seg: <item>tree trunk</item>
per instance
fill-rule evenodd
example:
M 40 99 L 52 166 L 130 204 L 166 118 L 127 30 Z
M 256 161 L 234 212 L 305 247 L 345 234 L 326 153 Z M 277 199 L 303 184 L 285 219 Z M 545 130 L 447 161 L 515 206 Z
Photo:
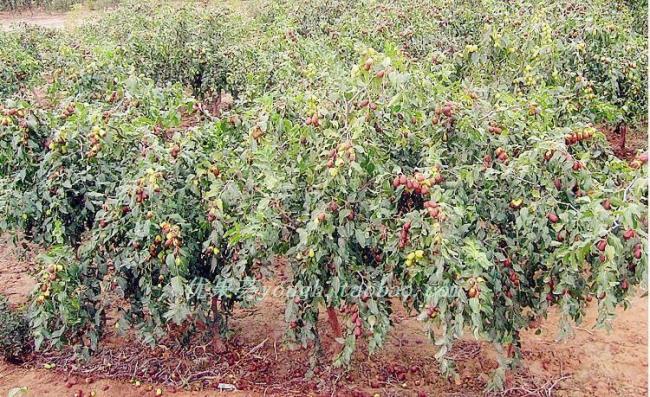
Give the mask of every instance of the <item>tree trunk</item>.
M 624 122 L 620 122 L 617 128 L 617 129 L 620 135 L 620 148 L 622 152 L 625 152 L 627 126 Z
M 338 319 L 337 314 L 334 308 L 333 307 L 329 307 L 328 306 L 327 311 L 328 320 L 332 329 L 334 333 L 335 338 L 340 338 L 342 335 Z

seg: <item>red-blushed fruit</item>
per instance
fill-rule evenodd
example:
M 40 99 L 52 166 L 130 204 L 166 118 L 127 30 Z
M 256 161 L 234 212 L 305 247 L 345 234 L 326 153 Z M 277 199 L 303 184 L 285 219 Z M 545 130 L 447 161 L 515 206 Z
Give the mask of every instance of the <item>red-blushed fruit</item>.
M 611 203 L 609 199 L 606 199 L 602 201 L 601 204 L 602 207 L 607 210 L 611 210 Z
M 385 74 L 385 70 L 378 70 L 380 71 L 376 72 L 375 77 L 380 78 L 378 79 L 382 79 L 383 78 Z
M 404 224 L 402 228 L 405 232 L 408 232 L 409 231 L 411 227 L 411 223 L 409 222 L 408 222 Z
M 630 164 L 629 164 L 631 168 L 636 169 L 640 168 L 642 165 L 641 161 L 637 159 L 635 159 L 631 161 Z
M 483 167 L 486 168 L 484 169 L 491 168 L 492 164 L 492 157 L 489 155 L 485 155 L 483 159 Z
M 547 150 L 544 155 L 544 159 L 547 161 L 551 160 L 553 156 L 554 153 L 553 150 Z
M 359 100 L 358 107 L 361 108 L 368 106 L 369 102 L 369 100 L 368 99 L 364 99 L 360 101 Z
M 406 185 L 407 183 L 407 178 L 406 176 L 402 174 L 399 178 L 400 178 L 400 184 L 402 185 Z
M 547 214 L 547 217 L 550 222 L 554 224 L 558 222 L 559 221 L 559 217 L 554 213 L 552 212 Z
M 634 257 L 637 259 L 641 259 L 642 255 L 642 245 L 640 244 L 636 244 L 634 248 Z
M 296 295 L 293 300 L 294 303 L 296 304 L 300 304 L 301 300 L 300 296 Z
M 565 144 L 567 145 L 571 145 L 573 143 L 572 140 L 572 134 L 565 134 L 564 138 L 565 140 Z
M 507 268 L 509 268 L 510 267 L 512 263 L 510 258 L 506 258 L 502 260 L 503 266 Z
M 557 235 L 556 240 L 559 242 L 563 242 L 566 238 L 566 232 L 565 230 L 561 230 Z
M 627 240 L 628 240 L 634 237 L 635 235 L 635 231 L 632 229 L 627 229 L 623 234 L 624 239 Z
M 580 161 L 575 161 L 573 164 L 572 168 L 574 171 L 578 171 L 584 167 Z
M 557 177 L 554 181 L 554 185 L 558 191 L 562 189 L 562 183 L 560 179 L 558 178 Z
M 552 303 L 554 299 L 553 295 L 550 293 L 548 294 L 547 294 L 546 298 L 547 302 Z
M 317 217 L 320 222 L 322 222 L 326 220 L 326 214 L 324 213 L 319 213 Z
M 354 332 L 354 336 L 358 338 L 359 337 L 362 335 L 362 328 L 360 327 L 355 327 Z
M 397 189 L 400 185 L 400 180 L 399 176 L 396 176 L 393 181 L 392 184 L 395 189 Z
M 368 106 L 370 110 L 374 110 L 373 111 L 377 109 L 377 104 L 373 102 L 370 102 Z
M 437 308 L 436 308 L 432 306 L 428 306 L 426 309 L 426 313 L 429 318 L 433 317 L 436 312 L 437 312 Z
M 515 210 L 521 208 L 523 204 L 523 199 L 519 198 L 521 199 L 515 199 L 511 200 L 510 205 L 509 203 L 510 208 L 515 209 Z
M 451 117 L 453 113 L 453 110 L 451 106 L 449 105 L 445 105 L 442 109 L 442 113 L 447 117 Z
M 179 154 L 181 149 L 180 148 L 178 145 L 174 145 L 171 150 L 171 154 L 172 158 L 177 158 L 178 154 Z
M 646 164 L 648 161 L 648 152 L 645 152 L 636 157 L 638 161 L 639 160 L 642 164 Z
M 297 321 L 296 320 L 292 320 L 290 323 L 290 328 L 292 329 L 296 329 L 298 325 Z
M 470 298 L 474 298 L 478 295 L 478 291 L 476 287 L 471 287 L 468 292 L 468 297 Z
M 605 250 L 607 246 L 607 240 L 605 239 L 601 239 L 597 244 L 597 249 L 602 252 L 605 251 Z
M 315 127 L 319 127 L 320 125 L 320 121 L 317 113 L 312 116 L 312 125 Z
M 626 290 L 627 290 L 629 286 L 628 283 L 627 279 L 623 279 L 620 285 L 621 289 Z

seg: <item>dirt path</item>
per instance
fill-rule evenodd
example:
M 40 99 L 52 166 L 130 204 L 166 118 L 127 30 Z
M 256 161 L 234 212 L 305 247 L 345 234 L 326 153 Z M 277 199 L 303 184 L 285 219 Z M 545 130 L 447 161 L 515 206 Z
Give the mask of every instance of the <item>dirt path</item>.
M 0 12 L 0 31 L 9 31 L 14 29 L 19 25 L 24 24 L 48 28 L 57 29 L 74 26 L 81 25 L 95 17 L 96 13 L 85 11 L 75 11 L 63 13 L 50 13 L 39 11 L 33 13 L 27 12 L 16 13 L 6 12 Z
M 48 370 L 34 364 L 22 367 L 0 362 L 0 396 L 4 397 L 10 389 L 19 386 L 28 386 L 27 396 L 71 396 L 80 389 L 86 397 L 94 390 L 96 397 L 113 396 L 130 397 L 155 396 L 155 388 L 162 387 L 165 395 L 190 396 L 303 396 L 307 395 L 368 396 L 481 396 L 487 373 L 497 365 L 492 347 L 469 338 L 459 343 L 455 356 L 460 382 L 456 383 L 440 378 L 434 357 L 435 349 L 427 340 L 418 321 L 400 310 L 395 313 L 396 324 L 381 352 L 372 356 L 362 353 L 355 355 L 353 369 L 347 373 L 335 372 L 325 365 L 314 379 L 305 380 L 307 352 L 286 350 L 283 343 L 283 302 L 269 298 L 255 308 L 237 311 L 232 322 L 236 337 L 229 351 L 210 356 L 210 367 L 224 368 L 223 377 L 205 383 L 202 391 L 175 390 L 164 386 L 144 384 L 137 387 L 126 379 L 102 379 L 99 375 L 93 376 L 92 383 L 86 384 L 84 375 L 71 376 L 60 370 Z M 540 336 L 528 331 L 523 334 L 524 368 L 508 375 L 508 396 L 543 396 L 554 385 L 552 396 L 644 396 L 648 394 L 647 297 L 633 297 L 630 310 L 619 309 L 611 332 L 591 329 L 596 317 L 596 307 L 591 307 L 583 325 L 576 330 L 573 337 L 561 343 L 554 343 L 559 316 L 553 314 L 542 323 Z M 13 303 L 22 303 L 34 283 L 29 274 L 30 261 L 16 259 L 17 250 L 9 242 L 0 240 L 0 292 L 8 294 Z M 133 342 L 112 337 L 106 348 L 124 352 L 133 347 Z M 218 382 L 234 383 L 243 391 L 226 393 L 214 391 Z M 323 327 L 323 345 L 327 355 L 338 347 Z M 338 384 L 336 394 L 329 389 L 334 382 Z

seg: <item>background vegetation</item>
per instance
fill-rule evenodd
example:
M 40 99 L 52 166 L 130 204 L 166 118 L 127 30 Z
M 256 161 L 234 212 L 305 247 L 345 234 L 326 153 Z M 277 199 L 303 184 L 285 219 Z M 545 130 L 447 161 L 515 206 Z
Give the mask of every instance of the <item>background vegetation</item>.
M 305 5 L 288 1 L 208 7 L 130 1 L 97 22 L 65 33 L 31 28 L 0 35 L 2 111 L 0 141 L 0 229 L 18 230 L 47 248 L 29 314 L 37 349 L 71 343 L 86 354 L 95 350 L 107 325 L 107 312 L 118 311 L 117 330 L 136 329 L 146 342 L 208 325 L 212 332 L 228 333 L 227 320 L 234 306 L 255 304 L 254 288 L 273 278 L 274 263 L 288 262 L 286 316 L 288 342 L 318 349 L 317 314 L 324 308 L 340 317 L 342 352 L 335 362 L 345 365 L 361 341 L 378 349 L 390 328 L 393 304 L 403 304 L 426 324 L 445 374 L 454 374 L 447 352 L 465 332 L 494 343 L 502 358 L 492 386 L 500 387 L 505 369 L 519 359 L 519 330 L 534 326 L 554 305 L 562 314 L 562 334 L 581 321 L 588 301 L 599 304 L 599 324 L 605 325 L 638 285 L 647 286 L 647 154 L 625 161 L 614 157 L 599 126 L 642 123 L 647 112 L 647 24 L 637 13 L 647 4 L 593 0 L 452 2 L 308 0 Z M 410 295 L 392 300 L 377 292 L 387 289 L 409 289 Z

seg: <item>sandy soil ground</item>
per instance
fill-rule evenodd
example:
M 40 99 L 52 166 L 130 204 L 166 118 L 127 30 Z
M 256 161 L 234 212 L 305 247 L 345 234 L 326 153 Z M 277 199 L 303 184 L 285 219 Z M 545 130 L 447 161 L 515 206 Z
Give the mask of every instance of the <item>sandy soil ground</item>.
M 48 28 L 58 29 L 80 25 L 85 23 L 95 17 L 99 13 L 83 10 L 85 11 L 77 11 L 62 13 L 49 13 L 41 11 L 28 12 L 30 11 L 13 13 L 11 12 L 0 12 L 0 31 L 9 31 L 23 24 Z
M 376 355 L 358 354 L 350 372 L 334 371 L 325 363 L 313 379 L 305 379 L 307 351 L 288 351 L 283 344 L 282 301 L 270 299 L 252 309 L 238 309 L 232 322 L 237 338 L 226 347 L 233 350 L 210 356 L 224 369 L 223 377 L 200 383 L 184 390 L 164 385 L 141 384 L 137 386 L 128 379 L 83 372 L 83 366 L 74 371 L 42 369 L 42 359 L 35 358 L 31 363 L 21 366 L 0 362 L 0 396 L 5 396 L 12 387 L 25 386 L 29 388 L 27 396 L 72 396 L 80 391 L 87 397 L 93 390 L 96 396 L 154 396 L 156 388 L 162 388 L 163 395 L 194 396 L 330 395 L 341 396 L 474 396 L 483 395 L 486 373 L 496 366 L 495 356 L 490 346 L 469 338 L 459 344 L 456 362 L 461 381 L 457 383 L 440 378 L 434 358 L 435 350 L 427 340 L 418 321 L 398 310 L 395 319 L 397 324 L 387 341 L 386 348 Z M 561 343 L 554 343 L 558 319 L 554 314 L 542 324 L 540 336 L 528 331 L 523 336 L 524 367 L 508 376 L 507 396 L 644 396 L 648 394 L 648 359 L 647 346 L 648 324 L 647 298 L 638 294 L 628 310 L 620 309 L 611 331 L 592 329 L 596 314 L 595 308 L 590 308 L 586 323 L 576 329 L 573 337 Z M 30 256 L 19 256 L 21 250 L 6 239 L 0 241 L 0 292 L 8 295 L 12 303 L 21 305 L 34 284 L 30 271 L 33 265 Z M 130 348 L 142 349 L 132 341 L 111 336 L 105 347 L 119 353 Z M 214 390 L 219 382 L 236 384 L 240 392 L 222 392 Z M 337 348 L 330 336 L 324 336 L 323 345 L 327 355 Z M 227 357 L 229 362 L 219 362 L 219 357 Z M 328 329 L 324 327 L 323 334 L 328 334 Z

